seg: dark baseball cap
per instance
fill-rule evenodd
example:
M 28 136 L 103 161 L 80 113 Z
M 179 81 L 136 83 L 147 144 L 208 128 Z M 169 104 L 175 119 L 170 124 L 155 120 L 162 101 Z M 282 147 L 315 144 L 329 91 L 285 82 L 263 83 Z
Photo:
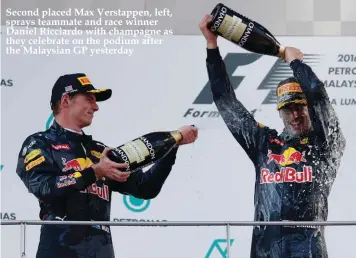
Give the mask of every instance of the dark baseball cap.
M 277 100 L 277 110 L 279 110 L 287 105 L 291 103 L 301 104 L 305 105 L 307 104 L 307 100 L 305 95 L 299 83 L 296 78 L 292 77 L 291 77 L 284 80 L 279 83 L 276 90 Z
M 76 73 L 74 74 L 66 74 L 59 77 L 52 88 L 52 92 L 50 104 L 52 110 L 54 106 L 62 97 L 65 94 L 73 95 L 77 93 L 92 93 L 96 96 L 96 101 L 101 102 L 99 101 L 104 101 L 110 98 L 112 94 L 112 90 L 107 88 L 103 89 L 95 89 L 90 80 L 86 74 L 82 73 Z

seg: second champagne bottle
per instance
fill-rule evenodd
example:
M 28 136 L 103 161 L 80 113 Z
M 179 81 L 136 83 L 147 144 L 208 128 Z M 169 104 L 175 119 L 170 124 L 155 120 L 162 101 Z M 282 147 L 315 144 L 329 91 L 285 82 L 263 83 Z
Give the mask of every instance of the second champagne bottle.
M 117 163 L 126 163 L 128 167 L 119 170 L 126 172 L 128 171 L 133 172 L 151 164 L 167 155 L 183 138 L 181 134 L 178 130 L 174 131 L 167 131 L 153 132 L 143 135 L 113 149 L 108 155 L 109 159 Z M 105 147 L 103 145 L 101 150 L 98 151 L 102 152 Z

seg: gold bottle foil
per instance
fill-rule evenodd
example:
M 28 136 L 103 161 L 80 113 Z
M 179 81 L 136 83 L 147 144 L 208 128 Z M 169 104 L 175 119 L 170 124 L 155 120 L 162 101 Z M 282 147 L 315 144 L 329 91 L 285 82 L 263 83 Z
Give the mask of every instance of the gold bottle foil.
M 174 131 L 170 132 L 173 138 L 175 139 L 176 143 L 179 143 L 183 138 L 181 133 L 177 130 L 178 131 Z

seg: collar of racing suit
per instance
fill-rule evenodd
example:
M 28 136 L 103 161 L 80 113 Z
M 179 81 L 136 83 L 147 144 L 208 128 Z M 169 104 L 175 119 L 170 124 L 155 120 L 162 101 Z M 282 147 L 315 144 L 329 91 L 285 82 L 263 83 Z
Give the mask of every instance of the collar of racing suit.
M 91 135 L 87 135 L 83 132 L 82 134 L 78 134 L 77 132 L 74 132 L 67 130 L 61 126 L 54 120 L 52 125 L 50 128 L 50 130 L 58 135 L 64 135 L 69 139 L 76 142 L 81 142 L 84 144 L 88 143 L 92 141 L 92 137 Z

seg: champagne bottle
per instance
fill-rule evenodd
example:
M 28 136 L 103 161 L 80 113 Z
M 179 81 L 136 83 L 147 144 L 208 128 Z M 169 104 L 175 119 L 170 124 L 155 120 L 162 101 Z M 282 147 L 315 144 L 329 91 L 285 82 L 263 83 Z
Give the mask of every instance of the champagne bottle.
M 244 16 L 221 3 L 218 3 L 210 14 L 214 17 L 209 25 L 209 29 L 215 34 L 219 35 L 237 45 L 248 51 L 256 53 L 284 58 L 284 53 L 285 49 L 267 29 L 258 23 Z
M 179 142 L 182 138 L 181 133 L 177 130 L 175 131 L 168 131 L 152 132 L 144 135 L 117 147 L 112 150 L 108 154 L 109 159 L 115 162 L 120 163 L 126 163 L 127 167 L 119 170 L 124 171 L 128 171 L 133 172 L 151 164 L 167 155 Z M 102 145 L 102 149 L 98 151 L 102 152 L 104 148 Z

